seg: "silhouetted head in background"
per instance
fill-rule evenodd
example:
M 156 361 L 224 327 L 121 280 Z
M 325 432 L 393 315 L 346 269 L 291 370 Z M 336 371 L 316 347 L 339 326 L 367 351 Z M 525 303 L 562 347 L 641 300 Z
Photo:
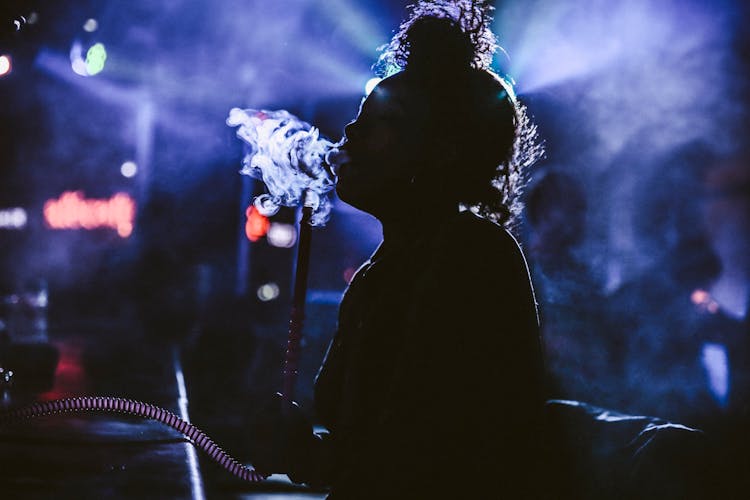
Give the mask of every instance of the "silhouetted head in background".
M 510 226 L 522 207 L 518 198 L 524 182 L 522 169 L 538 157 L 541 149 L 535 141 L 535 131 L 514 95 L 510 84 L 489 69 L 497 41 L 489 28 L 490 6 L 470 1 L 448 2 L 439 1 L 414 5 L 410 18 L 404 22 L 375 67 L 384 78 L 363 102 L 358 117 L 346 127 L 346 143 L 342 148 L 349 158 L 340 167 L 337 191 L 341 199 L 376 216 L 382 221 L 438 219 L 442 215 L 457 212 L 460 205 L 498 223 Z
M 585 193 L 581 185 L 572 177 L 564 173 L 551 171 L 534 181 L 526 197 L 526 218 L 533 230 L 531 241 L 531 251 L 535 253 L 543 260 L 560 258 L 567 255 L 571 249 L 582 241 L 586 227 L 586 213 L 588 206 Z

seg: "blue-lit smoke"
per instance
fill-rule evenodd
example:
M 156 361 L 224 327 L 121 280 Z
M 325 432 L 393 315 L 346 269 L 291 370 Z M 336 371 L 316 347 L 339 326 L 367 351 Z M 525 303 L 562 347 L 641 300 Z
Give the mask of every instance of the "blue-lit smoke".
M 575 104 L 581 120 L 592 122 L 599 132 L 594 143 L 581 147 L 596 147 L 598 159 L 605 160 L 638 140 L 647 154 L 685 144 L 696 138 L 710 140 L 715 148 L 726 151 L 737 144 L 727 128 L 739 115 L 734 85 L 737 68 L 732 51 L 732 2 L 634 0 L 626 2 L 600 0 L 566 1 L 534 0 L 530 2 L 509 2 L 497 13 L 498 31 L 511 56 L 508 70 L 517 81 L 520 93 L 555 92 L 563 99 L 576 89 L 581 91 Z
M 496 13 L 496 29 L 510 56 L 506 69 L 516 81 L 520 95 L 538 96 L 555 106 L 557 116 L 566 116 L 566 129 L 559 134 L 560 147 L 548 147 L 549 155 L 594 192 L 591 202 L 603 208 L 590 218 L 591 230 L 601 242 L 598 255 L 607 254 L 602 265 L 607 276 L 606 289 L 613 290 L 661 257 L 652 251 L 656 247 L 669 248 L 669 231 L 661 231 L 665 239 L 646 246 L 641 244 L 642 228 L 651 224 L 639 214 L 638 197 L 648 192 L 661 196 L 656 169 L 663 169 L 662 178 L 700 184 L 707 169 L 738 152 L 745 140 L 740 129 L 746 114 L 740 82 L 745 78 L 739 56 L 734 49 L 738 2 L 697 0 L 676 1 L 632 0 L 624 3 L 601 0 L 535 0 L 503 3 Z M 665 164 L 698 143 L 709 159 L 694 169 L 694 179 L 684 165 L 681 173 L 666 171 Z M 673 195 L 683 189 L 689 197 L 684 185 L 671 185 Z M 724 262 L 725 266 L 740 268 L 740 263 Z
M 725 195 L 733 189 L 731 178 L 747 179 L 743 129 L 748 112 L 742 84 L 747 81 L 746 68 L 737 47 L 740 1 L 725 0 L 630 0 L 622 3 L 603 0 L 512 0 L 498 4 L 495 28 L 510 58 L 499 63 L 516 81 L 521 99 L 525 97 L 547 143 L 548 158 L 531 175 L 530 194 L 549 172 L 566 178 L 580 196 L 580 203 L 574 203 L 568 191 L 539 209 L 537 197 L 527 203 L 527 213 L 544 213 L 531 231 L 536 239 L 527 247 L 546 281 L 539 284 L 552 370 L 563 388 L 578 397 L 631 410 L 678 416 L 710 411 L 712 404 L 731 408 L 742 389 L 723 379 L 737 377 L 746 367 L 736 359 L 746 342 L 734 332 L 747 312 L 749 251 L 746 197 Z M 721 307 L 715 312 L 698 311 L 688 298 L 696 288 L 705 288 Z M 705 358 L 703 343 L 727 348 L 727 364 L 712 349 Z M 556 247 L 555 240 L 567 236 L 566 229 L 577 239 Z M 712 370 L 704 373 L 701 361 Z M 719 399 L 706 398 L 707 391 Z
M 335 184 L 333 173 L 325 165 L 326 154 L 335 148 L 335 144 L 319 136 L 319 130 L 284 110 L 273 111 L 233 108 L 227 120 L 227 125 L 239 127 L 236 135 L 247 145 L 241 173 L 263 180 L 269 192 L 255 198 L 255 206 L 265 215 L 273 215 L 282 206 L 294 207 L 303 204 L 313 207 L 312 225 L 325 224 L 331 208 L 329 195 Z

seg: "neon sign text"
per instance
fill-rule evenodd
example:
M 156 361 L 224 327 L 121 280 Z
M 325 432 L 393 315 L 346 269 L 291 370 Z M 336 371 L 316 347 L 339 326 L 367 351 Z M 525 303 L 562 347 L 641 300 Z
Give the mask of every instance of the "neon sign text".
M 135 201 L 126 193 L 117 193 L 108 199 L 85 199 L 81 191 L 69 191 L 64 193 L 57 199 L 51 199 L 45 203 L 43 211 L 46 224 L 53 229 L 81 229 L 90 230 L 98 228 L 110 228 L 115 229 L 120 237 L 127 238 L 132 234 L 136 211 Z

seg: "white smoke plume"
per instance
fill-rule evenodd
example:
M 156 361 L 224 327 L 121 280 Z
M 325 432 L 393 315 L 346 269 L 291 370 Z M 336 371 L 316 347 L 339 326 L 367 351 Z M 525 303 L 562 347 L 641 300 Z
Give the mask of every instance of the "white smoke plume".
M 227 120 L 229 126 L 238 127 L 237 136 L 246 144 L 246 152 L 242 162 L 243 166 L 241 173 L 263 180 L 269 193 L 258 196 L 253 203 L 263 215 L 274 215 L 281 206 L 293 207 L 305 204 L 313 207 L 312 225 L 324 225 L 328 218 L 331 208 L 329 196 L 335 185 L 335 176 L 326 163 L 328 153 L 335 150 L 337 144 L 319 136 L 319 130 L 284 110 L 275 111 L 233 108 Z

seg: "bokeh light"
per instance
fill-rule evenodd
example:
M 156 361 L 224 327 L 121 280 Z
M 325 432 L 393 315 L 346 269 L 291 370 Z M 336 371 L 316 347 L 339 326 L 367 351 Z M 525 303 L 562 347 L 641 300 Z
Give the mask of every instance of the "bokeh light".
M 84 31 L 91 33 L 97 30 L 98 28 L 98 22 L 95 18 L 90 18 L 85 21 L 85 22 L 83 26 Z
M 107 52 L 104 45 L 101 43 L 96 43 L 88 49 L 85 62 L 86 66 L 86 70 L 89 75 L 95 75 L 101 72 L 104 68 L 107 57 Z
M 138 168 L 136 163 L 132 161 L 126 161 L 121 165 L 120 169 L 121 175 L 127 178 L 131 178 L 135 176 L 138 172 Z
M 27 224 L 28 216 L 26 210 L 19 207 L 4 209 L 0 209 L 0 228 L 7 229 L 23 229 Z
M 710 342 L 704 344 L 702 350 L 702 362 L 707 374 L 710 389 L 712 394 L 722 408 L 726 406 L 730 387 L 729 384 L 730 371 L 728 355 L 725 346 L 718 343 Z
M 86 62 L 83 57 L 83 48 L 81 42 L 77 40 L 72 43 L 69 55 L 71 67 L 74 73 L 81 76 L 89 76 L 88 70 L 86 66 Z
M 258 298 L 263 302 L 268 302 L 274 300 L 278 298 L 280 294 L 280 290 L 279 286 L 275 283 L 271 282 L 262 285 L 258 288 L 257 293 Z
M 0 57 L 0 78 L 8 74 L 12 71 L 12 60 L 10 55 L 6 54 L 2 54 Z
M 295 225 L 273 222 L 270 226 L 267 235 L 268 243 L 272 246 L 282 248 L 290 248 L 295 245 L 297 238 L 297 231 Z
M 271 224 L 268 218 L 260 213 L 254 204 L 248 207 L 245 212 L 246 219 L 245 226 L 245 234 L 248 240 L 255 242 L 267 234 Z

